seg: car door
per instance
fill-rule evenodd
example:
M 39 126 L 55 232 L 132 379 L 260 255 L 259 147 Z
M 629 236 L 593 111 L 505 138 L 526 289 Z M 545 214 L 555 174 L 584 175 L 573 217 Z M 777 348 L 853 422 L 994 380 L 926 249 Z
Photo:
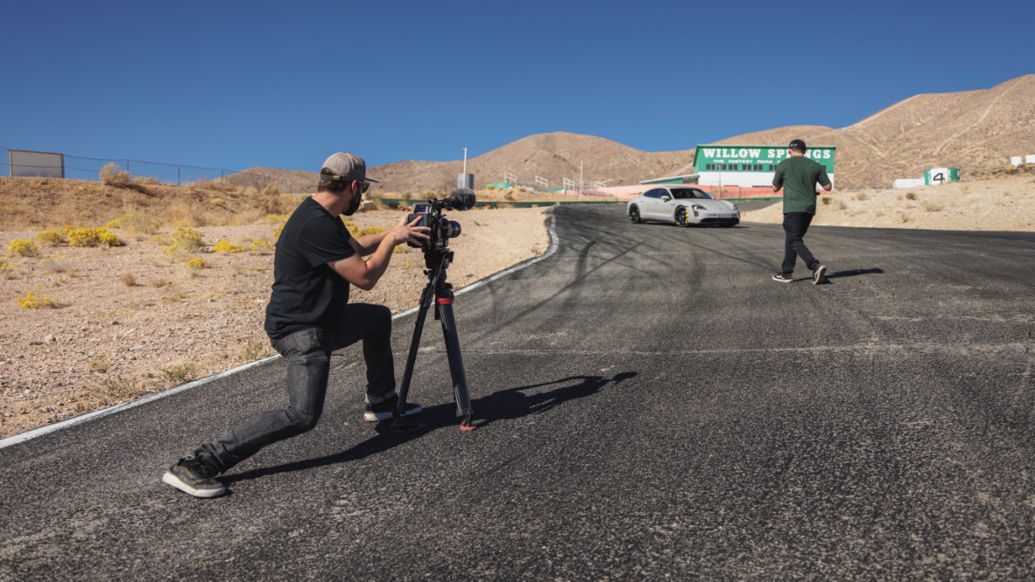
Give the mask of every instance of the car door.
M 665 204 L 661 199 L 662 194 L 666 193 L 665 189 L 657 188 L 648 191 L 644 194 L 645 200 L 645 208 L 641 210 L 642 216 L 649 219 L 656 220 L 662 218 L 662 208 Z

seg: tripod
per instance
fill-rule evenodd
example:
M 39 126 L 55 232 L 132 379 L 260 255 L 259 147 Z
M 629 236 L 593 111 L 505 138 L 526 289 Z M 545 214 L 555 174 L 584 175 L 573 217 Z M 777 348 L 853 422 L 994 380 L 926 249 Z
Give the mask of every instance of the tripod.
M 441 248 L 430 251 L 425 258 L 427 268 L 425 272 L 429 280 L 421 295 L 418 313 L 399 392 L 397 406 L 393 416 L 393 426 L 402 427 L 402 410 L 404 409 L 424 324 L 433 297 L 436 301 L 435 316 L 441 323 L 445 341 L 449 368 L 457 407 L 456 414 L 463 417 L 459 427 L 461 431 L 471 431 L 478 427 L 472 421 L 473 414 L 453 311 L 454 296 L 451 284 L 446 281 L 448 264 L 453 260 L 453 252 L 447 248 Z

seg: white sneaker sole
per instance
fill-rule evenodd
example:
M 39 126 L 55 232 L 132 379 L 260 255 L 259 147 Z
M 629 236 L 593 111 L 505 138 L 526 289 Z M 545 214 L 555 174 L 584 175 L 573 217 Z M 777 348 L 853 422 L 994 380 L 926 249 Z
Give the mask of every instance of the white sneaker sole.
M 813 280 L 813 284 L 816 285 L 820 284 L 824 279 L 827 271 L 827 267 L 821 264 L 817 269 L 816 273 L 814 275 Z
M 378 412 L 365 411 L 363 419 L 367 422 L 377 422 L 392 419 L 394 415 L 394 411 Z M 422 412 L 423 408 L 419 405 L 414 406 L 408 405 L 412 407 L 403 412 L 402 416 L 410 416 Z
M 225 488 L 221 487 L 218 489 L 197 489 L 184 482 L 171 472 L 167 471 L 163 476 L 162 481 L 167 484 L 181 491 L 198 498 L 209 498 L 221 496 L 225 493 Z

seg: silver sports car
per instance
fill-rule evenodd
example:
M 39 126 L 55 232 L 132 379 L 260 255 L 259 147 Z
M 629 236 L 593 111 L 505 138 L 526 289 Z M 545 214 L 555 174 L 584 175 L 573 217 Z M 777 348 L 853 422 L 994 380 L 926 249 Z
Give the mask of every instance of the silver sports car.
M 686 226 L 693 224 L 715 224 L 725 227 L 735 226 L 740 220 L 740 213 L 736 203 L 724 200 L 715 200 L 706 192 L 698 188 L 682 185 L 671 185 L 654 188 L 632 199 L 627 202 L 627 213 L 633 223 L 648 221 L 668 222 Z

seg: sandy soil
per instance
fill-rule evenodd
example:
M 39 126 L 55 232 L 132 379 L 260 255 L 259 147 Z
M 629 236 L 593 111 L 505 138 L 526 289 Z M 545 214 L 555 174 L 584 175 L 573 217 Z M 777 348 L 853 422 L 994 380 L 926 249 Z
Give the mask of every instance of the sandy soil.
M 201 227 L 208 250 L 197 254 L 207 266 L 198 270 L 186 267 L 183 256 L 173 257 L 163 252 L 168 236 L 127 235 L 115 230 L 127 244 L 117 248 L 42 247 L 38 257 L 2 257 L 7 266 L 0 273 L 0 436 L 13 434 L 206 376 L 274 353 L 261 329 L 272 280 L 273 252 L 261 248 L 233 254 L 211 252 L 211 246 L 222 238 L 249 249 L 254 241 L 273 241 L 276 223 L 260 222 L 245 226 Z M 459 287 L 546 251 L 549 242 L 544 223 L 548 209 L 478 210 L 448 215 L 463 224 L 463 234 L 450 243 L 458 258 L 450 270 L 450 280 Z M 352 289 L 351 301 L 381 303 L 398 312 L 415 306 L 425 281 L 421 251 L 403 246 L 398 250 L 387 273 L 372 292 Z M 403 213 L 390 211 L 363 212 L 351 218 L 357 227 L 392 227 Z M 26 309 L 17 302 L 29 292 L 53 300 L 53 308 Z M 0 232 L 0 253 L 6 254 L 8 244 L 15 238 L 32 238 L 36 232 Z
M 813 225 L 952 230 L 1008 231 L 1035 231 L 1035 176 L 1028 174 L 983 180 L 961 182 L 937 186 L 929 186 L 903 190 L 898 189 L 835 191 L 821 198 Z M 765 208 L 743 213 L 742 220 L 748 222 L 778 223 L 782 221 L 782 205 L 778 203 Z

